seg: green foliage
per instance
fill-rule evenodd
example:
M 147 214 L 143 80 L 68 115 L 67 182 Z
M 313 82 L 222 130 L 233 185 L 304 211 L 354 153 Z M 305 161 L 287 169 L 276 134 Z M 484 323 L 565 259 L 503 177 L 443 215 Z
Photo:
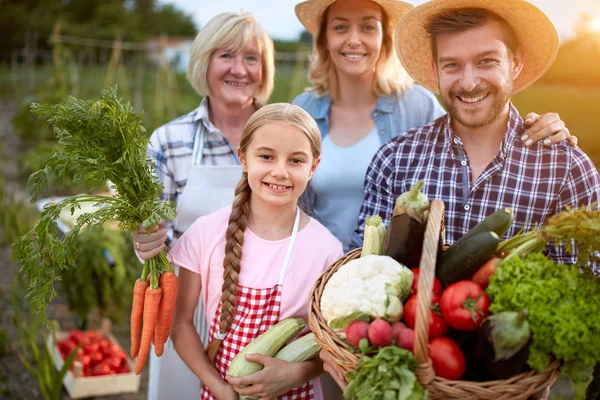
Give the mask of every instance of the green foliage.
M 5 245 L 13 243 L 15 239 L 22 235 L 34 225 L 35 213 L 31 206 L 24 202 L 16 199 L 14 195 L 5 191 L 4 179 L 0 176 L 0 226 L 2 230 L 2 235 L 0 238 L 0 245 Z
M 26 303 L 22 302 L 21 297 L 21 293 L 25 285 L 23 280 L 16 278 L 13 287 L 13 322 L 18 333 L 20 342 L 20 348 L 19 357 L 23 364 L 39 385 L 42 395 L 45 400 L 61 400 L 62 380 L 72 365 L 76 355 L 78 347 L 73 350 L 65 360 L 61 370 L 57 371 L 54 364 L 50 347 L 45 336 L 45 330 L 40 329 L 38 319 L 32 318 Z
M 171 4 L 160 4 L 155 0 L 135 0 L 135 7 L 131 7 L 131 2 L 124 0 L 72 0 L 68 1 L 58 0 L 3 0 L 0 4 L 2 6 L 0 14 L 0 48 L 4 49 L 0 54 L 0 60 L 9 61 L 12 49 L 23 49 L 26 33 L 33 32 L 38 33 L 37 48 L 49 48 L 48 41 L 56 21 L 62 21 L 65 35 L 111 40 L 118 32 L 125 41 L 143 41 L 152 36 L 162 35 L 177 36 L 195 36 L 197 30 L 192 17 Z
M 119 320 L 122 316 L 125 309 L 131 305 L 132 295 L 132 288 L 139 273 L 139 262 L 135 255 L 130 237 L 125 234 L 108 229 L 102 229 L 95 226 L 82 231 L 77 237 L 76 241 L 78 254 L 75 268 L 64 269 L 60 271 L 61 285 L 67 297 L 69 308 L 76 313 L 82 322 L 92 310 L 98 310 L 102 316 L 108 316 L 114 320 Z
M 563 360 L 563 372 L 567 374 L 575 381 L 581 380 L 582 376 L 600 360 L 600 347 L 597 342 L 600 335 L 600 281 L 591 275 L 582 273 L 576 265 L 556 265 L 542 254 L 531 254 L 524 258 L 516 257 L 502 263 L 491 278 L 489 286 L 486 290 L 492 299 L 491 312 L 516 311 L 527 309 L 529 322 L 532 334 L 532 342 L 529 348 L 528 364 L 540 372 L 548 365 L 552 356 Z
M 89 195 L 73 196 L 44 208 L 36 225 L 13 244 L 13 256 L 21 265 L 21 271 L 29 282 L 27 296 L 33 310 L 54 330 L 58 325 L 47 320 L 45 313 L 47 305 L 57 294 L 53 283 L 60 279 L 60 270 L 75 267 L 77 256 L 76 238 L 83 226 L 100 226 L 109 221 L 117 221 L 120 231 L 129 232 L 134 231 L 140 222 L 148 229 L 162 219 L 175 219 L 175 210 L 172 204 L 157 200 L 162 192 L 162 185 L 154 173 L 154 163 L 146 154 L 148 139 L 141 124 L 141 116 L 135 113 L 130 104 L 119 99 L 115 88 L 103 91 L 101 98 L 94 100 L 81 100 L 71 97 L 54 106 L 32 105 L 32 112 L 52 124 L 59 143 L 45 168 L 36 172 L 30 176 L 28 183 L 33 202 L 37 201 L 39 196 L 53 176 L 62 177 L 67 170 L 72 173 L 74 184 L 84 184 L 94 187 L 100 187 L 110 180 L 119 195 L 112 197 Z M 73 212 L 81 202 L 97 202 L 98 207 L 96 211 L 79 216 L 75 225 L 62 239 L 58 240 L 55 222 L 65 206 Z M 143 278 L 151 274 L 151 286 L 157 287 L 159 273 L 171 268 L 163 253 L 158 263 L 149 264 L 150 270 L 144 269 Z

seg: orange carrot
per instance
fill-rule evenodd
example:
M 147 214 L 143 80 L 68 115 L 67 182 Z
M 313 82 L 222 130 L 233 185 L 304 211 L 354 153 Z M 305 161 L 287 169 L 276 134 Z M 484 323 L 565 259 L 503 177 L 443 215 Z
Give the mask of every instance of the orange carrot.
M 135 374 L 139 375 L 143 368 L 147 359 L 150 349 L 151 341 L 153 336 L 158 314 L 158 310 L 162 294 L 162 289 L 158 286 L 155 290 L 150 287 L 145 292 L 143 319 L 143 327 L 140 347 L 138 356 L 136 360 Z
M 143 316 L 145 292 L 150 283 L 149 280 L 139 279 L 135 281 L 131 317 L 130 325 L 131 337 L 131 347 L 130 352 L 132 359 L 137 356 L 140 346 L 140 339 L 142 331 L 142 320 Z
M 160 275 L 159 285 L 162 290 L 162 295 L 159 307 L 158 316 L 153 340 L 155 345 L 155 354 L 160 357 L 163 353 L 164 349 L 164 345 L 168 338 L 170 331 L 175 311 L 175 307 L 178 290 L 178 278 L 171 270 Z

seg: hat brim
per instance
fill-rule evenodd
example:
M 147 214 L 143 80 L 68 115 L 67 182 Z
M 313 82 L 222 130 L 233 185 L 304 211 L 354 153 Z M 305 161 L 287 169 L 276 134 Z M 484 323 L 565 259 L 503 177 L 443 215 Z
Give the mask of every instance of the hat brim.
M 523 69 L 513 84 L 513 94 L 523 90 L 540 78 L 550 67 L 557 56 L 559 45 L 559 37 L 553 24 L 543 12 L 533 5 L 522 0 L 504 0 L 500 1 L 478 0 L 433 0 L 417 7 L 407 13 L 398 25 L 395 34 L 395 45 L 398 56 L 405 69 L 416 82 L 435 93 L 439 93 L 438 81 L 433 69 L 433 57 L 431 47 L 431 39 L 425 28 L 431 18 L 445 11 L 464 8 L 483 8 L 495 13 L 506 21 L 514 31 L 524 55 Z
M 319 30 L 323 15 L 327 8 L 337 0 L 309 0 L 300 3 L 295 6 L 295 13 L 300 21 L 311 35 L 316 35 Z M 371 0 L 380 5 L 385 12 L 391 27 L 395 28 L 396 25 L 407 12 L 415 7 L 411 4 L 406 2 L 395 0 Z

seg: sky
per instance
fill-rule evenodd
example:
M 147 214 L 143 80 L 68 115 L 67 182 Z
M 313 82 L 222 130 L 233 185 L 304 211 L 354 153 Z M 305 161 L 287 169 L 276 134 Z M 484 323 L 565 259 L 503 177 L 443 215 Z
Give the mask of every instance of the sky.
M 242 10 L 254 13 L 258 20 L 274 39 L 297 40 L 303 27 L 297 19 L 294 12 L 294 6 L 301 1 L 295 0 L 166 0 L 158 0 L 159 4 L 174 4 L 179 8 L 192 16 L 198 27 L 204 26 L 206 22 L 219 13 L 227 11 L 238 11 Z M 574 28 L 582 13 L 587 13 L 600 19 L 600 0 L 528 0 L 545 12 L 555 25 L 562 40 L 568 39 L 574 35 Z M 414 5 L 423 4 L 427 0 L 408 0 Z

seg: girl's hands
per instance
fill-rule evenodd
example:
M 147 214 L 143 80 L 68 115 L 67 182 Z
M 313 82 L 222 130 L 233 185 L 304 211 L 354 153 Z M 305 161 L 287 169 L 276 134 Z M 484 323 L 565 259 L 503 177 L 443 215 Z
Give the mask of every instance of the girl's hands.
M 151 229 L 151 233 L 149 235 L 145 229 L 140 223 L 136 232 L 133 236 L 133 240 L 134 246 L 139 256 L 143 260 L 147 260 L 159 255 L 166 245 L 167 233 L 165 222 L 162 219 L 158 224 Z
M 549 145 L 567 140 L 571 146 L 576 147 L 579 139 L 570 133 L 564 122 L 562 121 L 557 113 L 547 113 L 541 116 L 533 112 L 528 114 L 525 119 L 525 126 L 529 128 L 523 135 L 521 139 L 524 140 L 526 145 L 528 146 L 541 140 L 543 140 L 544 145 Z
M 347 385 L 347 384 L 344 378 L 344 374 L 343 370 L 339 367 L 329 353 L 324 350 L 321 350 L 319 356 L 323 362 L 323 369 L 328 373 L 329 373 L 334 380 L 338 385 L 343 392 Z
M 248 354 L 244 358 L 249 361 L 258 363 L 264 366 L 262 370 L 250 375 L 243 377 L 227 377 L 228 381 L 239 395 L 254 396 L 259 398 L 259 400 L 269 400 L 274 399 L 305 383 L 305 382 L 298 378 L 304 375 L 298 368 L 304 363 L 291 363 L 259 354 Z

